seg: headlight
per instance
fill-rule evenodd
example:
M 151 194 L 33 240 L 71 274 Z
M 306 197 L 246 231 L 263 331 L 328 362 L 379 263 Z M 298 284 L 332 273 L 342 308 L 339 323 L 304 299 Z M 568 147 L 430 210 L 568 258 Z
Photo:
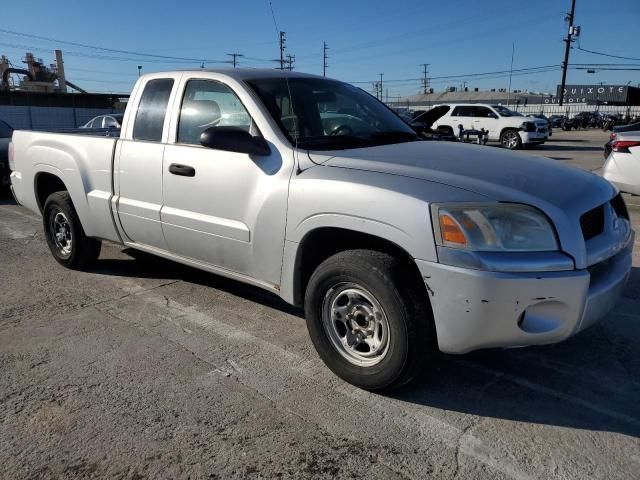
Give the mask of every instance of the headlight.
M 450 203 L 452 204 L 435 204 L 431 206 L 432 220 L 436 243 L 446 247 L 476 251 L 555 251 L 559 250 L 554 229 L 547 217 L 539 210 L 525 205 L 517 204 L 485 203 L 487 204 Z

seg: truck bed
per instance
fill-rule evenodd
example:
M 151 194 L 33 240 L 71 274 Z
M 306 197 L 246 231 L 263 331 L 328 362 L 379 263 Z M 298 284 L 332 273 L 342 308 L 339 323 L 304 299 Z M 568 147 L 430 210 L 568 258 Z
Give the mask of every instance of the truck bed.
M 56 176 L 63 181 L 70 194 L 87 235 L 94 237 L 118 241 L 119 237 L 113 223 L 110 202 L 113 195 L 112 167 L 117 138 L 73 132 L 60 133 L 25 131 L 18 130 L 13 133 L 13 143 L 15 163 L 11 177 L 15 197 L 17 201 L 34 211 L 41 211 L 45 199 L 37 198 L 37 182 L 44 181 L 47 172 Z

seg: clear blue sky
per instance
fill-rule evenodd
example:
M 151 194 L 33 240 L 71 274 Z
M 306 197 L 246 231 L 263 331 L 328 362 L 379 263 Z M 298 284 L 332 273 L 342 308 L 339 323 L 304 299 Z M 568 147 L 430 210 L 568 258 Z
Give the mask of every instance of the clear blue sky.
M 360 82 L 376 81 L 381 71 L 390 95 L 418 93 L 421 74 L 420 63 L 429 63 L 432 77 L 510 69 L 512 43 L 515 47 L 514 69 L 561 64 L 563 52 L 562 38 L 566 31 L 564 16 L 570 6 L 570 0 L 537 0 L 533 2 L 508 0 L 462 1 L 434 1 L 272 0 L 277 26 L 287 34 L 287 52 L 296 56 L 295 70 L 322 74 L 322 41 L 329 45 L 328 75 L 345 81 Z M 239 64 L 254 67 L 272 67 L 276 64 L 267 60 L 279 57 L 277 35 L 268 0 L 189 1 L 37 1 L 3 2 L 1 28 L 18 32 L 97 46 L 152 54 L 215 60 L 228 60 L 227 53 L 237 52 L 247 56 Z M 19 63 L 27 48 L 48 63 L 53 63 L 53 48 L 61 48 L 65 54 L 65 66 L 70 80 L 92 91 L 128 92 L 137 76 L 137 65 L 143 65 L 143 72 L 200 66 L 200 62 L 170 63 L 160 60 L 138 59 L 135 55 L 112 53 L 0 32 L 0 53 L 7 54 L 14 64 Z M 575 24 L 582 26 L 581 48 L 640 59 L 640 0 L 577 0 Z M 594 75 L 578 70 L 569 70 L 568 83 L 640 84 L 640 71 L 598 71 Z M 512 88 L 535 91 L 553 91 L 560 80 L 560 69 L 513 77 Z M 483 89 L 507 87 L 508 77 L 486 79 L 435 79 L 432 86 L 438 91 L 466 80 L 468 86 Z M 571 63 L 608 63 L 640 65 L 640 61 L 625 60 L 589 54 L 573 48 Z M 361 83 L 362 88 L 371 89 L 370 83 Z M 96 56 L 132 59 L 126 61 Z M 204 63 L 208 67 L 222 66 L 214 63 Z

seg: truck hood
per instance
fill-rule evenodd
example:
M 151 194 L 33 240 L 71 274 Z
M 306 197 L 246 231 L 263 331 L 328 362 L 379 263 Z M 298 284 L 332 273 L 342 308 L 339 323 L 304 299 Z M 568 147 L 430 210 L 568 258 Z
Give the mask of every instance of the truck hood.
M 449 185 L 482 195 L 497 201 L 524 203 L 538 207 L 558 222 L 567 219 L 567 214 L 572 213 L 579 217 L 583 213 L 610 200 L 615 193 L 615 189 L 609 183 L 592 173 L 561 164 L 556 161 L 536 156 L 504 150 L 499 148 L 438 141 L 417 141 L 375 147 L 328 152 L 309 152 L 309 159 L 316 164 L 403 176 Z

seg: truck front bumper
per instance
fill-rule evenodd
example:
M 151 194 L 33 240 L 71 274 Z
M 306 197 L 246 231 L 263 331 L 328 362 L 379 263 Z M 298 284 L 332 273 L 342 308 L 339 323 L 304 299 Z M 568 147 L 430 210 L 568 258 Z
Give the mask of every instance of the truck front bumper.
M 520 131 L 519 134 L 521 138 L 523 144 L 539 144 L 543 143 L 548 140 L 548 133 Z
M 425 282 L 433 311 L 439 347 L 442 352 L 459 354 L 490 347 L 515 347 L 556 343 L 562 341 L 596 322 L 609 312 L 620 297 L 631 268 L 633 240 L 633 234 L 628 244 L 614 256 L 585 270 L 525 273 L 507 273 L 476 270 L 417 260 L 417 264 Z

